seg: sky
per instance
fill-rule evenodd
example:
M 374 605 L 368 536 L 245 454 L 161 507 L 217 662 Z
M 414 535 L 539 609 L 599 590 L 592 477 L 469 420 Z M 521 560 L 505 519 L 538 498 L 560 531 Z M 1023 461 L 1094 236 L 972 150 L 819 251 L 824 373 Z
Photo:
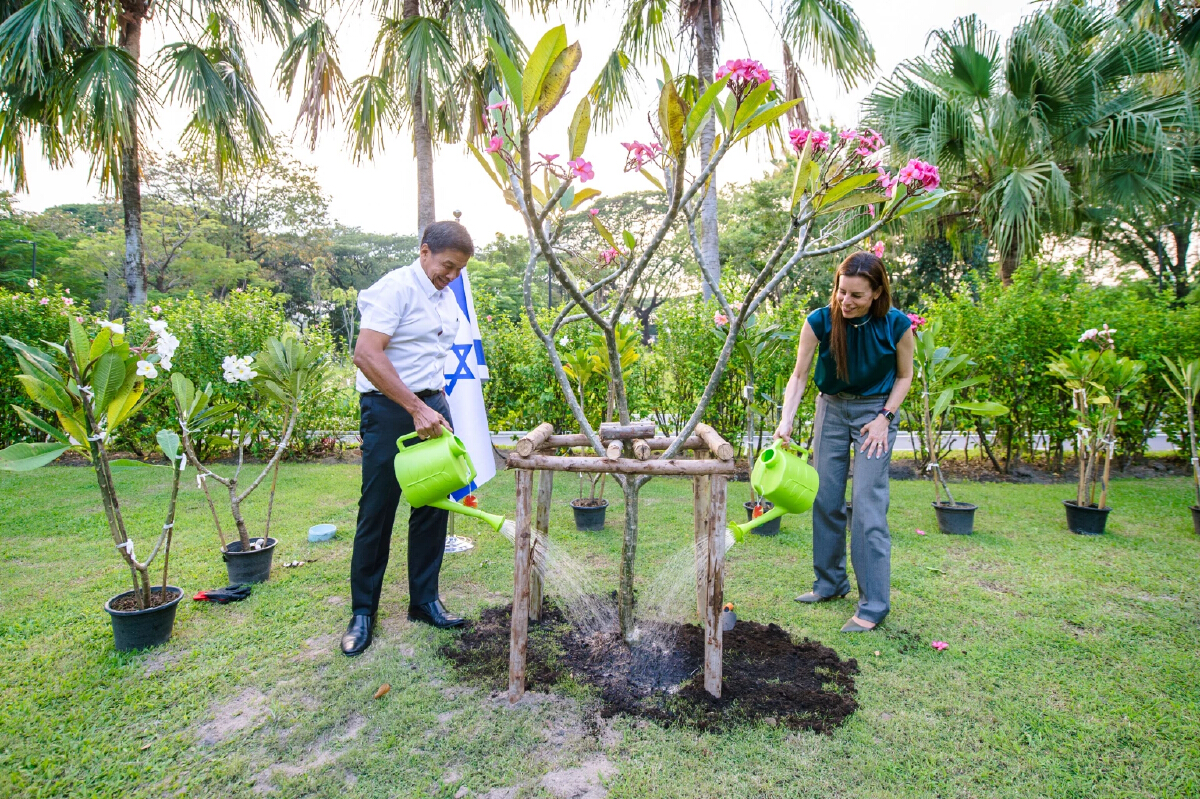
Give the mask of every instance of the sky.
M 860 104 L 877 79 L 889 75 L 900 62 L 924 52 L 930 31 L 949 26 L 956 17 L 974 13 L 1004 38 L 1033 5 L 1022 0 L 925 0 L 919 4 L 894 0 L 857 0 L 853 4 L 875 47 L 880 72 L 868 82 L 847 91 L 816 64 L 800 61 L 811 88 L 806 98 L 813 118 L 850 127 L 858 121 Z M 355 166 L 346 147 L 344 129 L 325 130 L 315 150 L 310 151 L 301 132 L 295 135 L 294 156 L 317 169 L 318 180 L 329 197 L 331 216 L 342 224 L 380 233 L 409 234 L 416 232 L 416 173 L 410 136 L 404 129 L 389 134 L 383 155 Z M 566 24 L 569 41 L 580 40 L 584 55 L 567 96 L 534 134 L 533 152 L 565 152 L 566 129 L 573 111 L 617 41 L 619 0 L 612 0 L 607 10 L 601 2 L 582 24 L 570 18 L 515 17 L 514 26 L 530 48 L 551 25 Z M 463 145 L 441 145 L 435 157 L 435 193 L 438 218 L 450 219 L 457 209 L 478 243 L 490 241 L 497 232 L 521 233 L 523 224 Z M 622 141 L 651 138 L 646 113 L 654 107 L 658 70 L 645 69 L 643 85 L 629 116 L 610 133 L 591 135 L 585 155 L 595 165 L 596 179 L 588 184 L 608 194 L 649 187 L 642 176 L 622 173 L 625 157 Z M 761 60 L 775 75 L 782 74 L 782 55 L 775 22 L 782 0 L 726 0 L 727 16 L 718 62 L 747 56 Z M 20 209 L 33 212 L 64 203 L 103 201 L 98 184 L 88 180 L 88 158 L 80 153 L 69 168 L 54 170 L 38 156 L 37 141 L 27 142 L 29 192 L 16 195 Z M 251 54 L 252 69 L 275 133 L 293 134 L 299 98 L 288 98 L 271 80 L 280 50 L 261 44 Z M 375 24 L 365 16 L 353 16 L 336 22 L 343 71 L 349 81 L 369 71 Z M 756 179 L 770 169 L 769 152 L 761 141 L 727 155 L 717 174 L 722 185 Z M 176 150 L 189 115 L 182 108 L 167 106 L 156 111 L 157 127 L 149 133 L 148 147 L 160 151 Z M 142 49 L 145 55 L 179 36 L 152 20 Z M 669 58 L 676 72 L 686 69 L 690 51 Z

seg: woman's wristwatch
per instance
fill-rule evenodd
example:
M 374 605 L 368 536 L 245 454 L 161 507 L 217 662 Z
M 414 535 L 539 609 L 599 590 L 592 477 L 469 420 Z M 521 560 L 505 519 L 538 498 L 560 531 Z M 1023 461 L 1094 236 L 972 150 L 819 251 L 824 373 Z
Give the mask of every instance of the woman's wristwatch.
M 893 422 L 896 416 L 895 412 L 889 409 L 885 406 L 880 412 L 880 414 L 886 417 L 889 423 Z

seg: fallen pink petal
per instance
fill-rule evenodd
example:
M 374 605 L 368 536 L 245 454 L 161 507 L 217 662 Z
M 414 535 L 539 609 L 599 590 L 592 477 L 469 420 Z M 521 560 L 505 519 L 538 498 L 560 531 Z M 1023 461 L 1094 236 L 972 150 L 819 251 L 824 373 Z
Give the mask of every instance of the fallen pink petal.
M 926 535 L 926 531 L 925 531 L 921 529 L 916 529 L 916 534 L 921 535 Z
M 949 644 L 943 641 L 933 641 L 931 645 L 936 650 L 940 651 L 944 650 L 948 648 Z

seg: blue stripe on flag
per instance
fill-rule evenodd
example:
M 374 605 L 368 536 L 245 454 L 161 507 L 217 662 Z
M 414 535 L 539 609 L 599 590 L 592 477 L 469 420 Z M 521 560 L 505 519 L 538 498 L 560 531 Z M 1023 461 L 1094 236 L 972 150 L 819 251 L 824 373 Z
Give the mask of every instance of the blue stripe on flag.
M 451 494 L 450 497 L 456 501 L 461 501 L 466 496 L 472 493 L 477 487 L 477 486 L 474 480 L 469 485 Z
M 449 286 L 453 292 L 460 308 L 463 312 L 467 322 L 470 323 L 471 318 L 465 291 L 465 284 L 460 274 L 460 277 L 456 278 Z

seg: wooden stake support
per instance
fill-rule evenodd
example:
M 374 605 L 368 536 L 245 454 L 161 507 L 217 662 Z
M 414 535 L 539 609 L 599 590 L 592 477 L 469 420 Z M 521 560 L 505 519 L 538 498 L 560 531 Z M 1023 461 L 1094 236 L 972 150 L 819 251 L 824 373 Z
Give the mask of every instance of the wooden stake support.
M 517 702 L 524 695 L 530 600 L 530 573 L 532 564 L 531 529 L 533 503 L 532 488 L 532 472 L 520 469 L 516 475 L 516 492 L 514 574 L 514 596 L 510 637 L 510 673 L 508 694 L 509 704 Z
M 539 547 L 545 546 L 548 541 L 550 508 L 553 488 L 553 472 L 544 470 L 538 473 L 538 482 L 535 527 L 539 541 Z M 534 566 L 530 573 L 530 597 L 529 620 L 540 621 L 543 601 L 543 579 L 544 559 L 539 559 L 535 553 Z
M 605 456 L 560 456 L 538 451 L 558 447 L 591 445 L 583 434 L 553 436 L 551 424 L 543 423 L 521 439 L 506 462 L 516 473 L 514 588 L 510 642 L 509 703 L 517 702 L 524 693 L 529 620 L 538 620 L 543 588 L 539 570 L 545 561 L 554 471 L 596 474 L 603 473 L 692 477 L 694 497 L 694 537 L 697 551 L 707 555 L 696 563 L 697 613 L 705 629 L 704 681 L 707 692 L 720 698 L 722 674 L 722 636 L 720 620 L 723 598 L 727 487 L 728 478 L 735 475 L 734 448 L 707 425 L 697 425 L 697 435 L 684 442 L 684 449 L 695 451 L 695 459 L 655 459 L 652 453 L 670 448 L 675 439 L 653 437 L 654 424 L 601 425 L 601 440 L 607 442 Z M 535 512 L 532 474 L 539 471 Z M 630 441 L 633 458 L 622 457 L 625 441 Z

